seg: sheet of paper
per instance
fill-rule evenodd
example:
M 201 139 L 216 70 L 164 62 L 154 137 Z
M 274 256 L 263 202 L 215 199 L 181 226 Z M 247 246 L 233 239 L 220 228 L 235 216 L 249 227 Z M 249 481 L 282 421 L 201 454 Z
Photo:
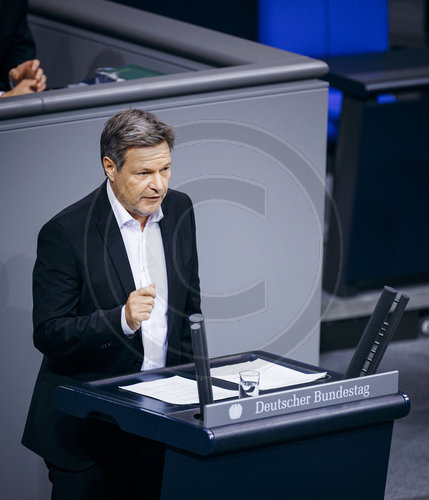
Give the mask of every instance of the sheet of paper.
M 195 380 L 191 380 L 180 376 L 174 376 L 172 377 L 159 379 L 147 382 L 142 382 L 126 386 L 120 386 L 120 388 L 137 393 L 141 395 L 147 396 L 173 404 L 185 405 L 188 404 L 199 404 L 197 384 Z M 213 397 L 214 401 L 238 396 L 238 391 L 224 389 L 219 387 L 213 386 Z
M 238 384 L 239 382 L 239 372 L 245 370 L 251 370 L 260 372 L 260 390 L 267 390 L 312 382 L 325 377 L 328 372 L 314 373 L 308 374 L 258 358 L 252 361 L 217 367 L 211 369 L 211 376 Z

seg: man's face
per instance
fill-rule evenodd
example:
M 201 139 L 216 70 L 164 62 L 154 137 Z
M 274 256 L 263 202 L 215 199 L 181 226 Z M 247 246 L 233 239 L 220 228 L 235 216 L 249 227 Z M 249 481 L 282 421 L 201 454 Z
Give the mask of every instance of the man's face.
M 158 210 L 166 194 L 170 177 L 171 159 L 169 145 L 165 141 L 155 146 L 131 148 L 127 149 L 124 163 L 121 170 L 117 170 L 115 165 L 109 157 L 104 157 L 103 162 L 105 171 L 111 183 L 112 190 L 120 202 L 131 215 L 142 223 L 146 221 L 147 217 Z

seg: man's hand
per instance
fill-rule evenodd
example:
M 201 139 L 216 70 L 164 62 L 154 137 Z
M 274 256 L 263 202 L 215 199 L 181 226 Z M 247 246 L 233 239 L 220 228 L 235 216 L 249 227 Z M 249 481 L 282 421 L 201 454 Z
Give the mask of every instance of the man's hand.
M 21 82 L 26 79 L 30 80 L 34 80 L 33 91 L 38 92 L 45 90 L 46 86 L 46 77 L 43 70 L 40 66 L 40 61 L 36 59 L 32 60 L 29 60 L 22 63 L 9 71 L 9 79 L 13 85 L 17 86 Z
M 35 92 L 36 80 L 32 79 L 25 79 L 18 83 L 14 88 L 9 91 L 4 92 L 0 97 L 11 97 L 16 96 L 33 93 Z
M 150 285 L 136 290 L 130 294 L 125 306 L 125 315 L 128 326 L 134 331 L 138 329 L 141 325 L 141 322 L 149 319 L 151 313 L 154 305 L 154 299 L 156 295 L 155 284 Z

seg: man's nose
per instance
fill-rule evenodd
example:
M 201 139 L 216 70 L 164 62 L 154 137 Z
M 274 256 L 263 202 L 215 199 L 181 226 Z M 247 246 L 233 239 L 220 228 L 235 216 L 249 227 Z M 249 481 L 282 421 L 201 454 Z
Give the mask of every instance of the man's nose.
M 162 183 L 162 179 L 160 174 L 156 174 L 152 175 L 150 184 L 149 185 L 150 188 L 156 191 L 158 191 L 162 190 L 163 185 Z

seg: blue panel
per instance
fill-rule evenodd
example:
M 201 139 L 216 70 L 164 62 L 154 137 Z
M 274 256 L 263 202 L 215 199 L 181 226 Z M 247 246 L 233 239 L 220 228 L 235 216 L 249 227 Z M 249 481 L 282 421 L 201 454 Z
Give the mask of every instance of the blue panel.
M 259 0 L 259 42 L 286 50 L 316 57 L 325 55 L 328 47 L 327 21 L 326 17 L 327 11 L 326 0 L 291 0 L 286 2 L 282 0 Z
M 331 56 L 370 52 L 384 51 L 388 49 L 388 32 L 389 28 L 388 23 L 388 0 L 358 0 L 360 1 L 328 0 L 329 10 L 328 16 L 329 22 L 328 31 L 329 35 L 327 55 Z
M 388 0 L 259 0 L 259 41 L 266 44 L 294 52 L 315 57 L 322 57 L 388 50 Z
M 377 103 L 380 104 L 386 104 L 390 103 L 395 102 L 397 101 L 397 97 L 395 95 L 391 94 L 380 94 L 378 95 L 377 96 Z
M 341 112 L 343 95 L 341 91 L 332 87 L 329 89 L 328 106 L 328 140 L 334 142 L 336 141 L 338 135 L 338 131 Z

